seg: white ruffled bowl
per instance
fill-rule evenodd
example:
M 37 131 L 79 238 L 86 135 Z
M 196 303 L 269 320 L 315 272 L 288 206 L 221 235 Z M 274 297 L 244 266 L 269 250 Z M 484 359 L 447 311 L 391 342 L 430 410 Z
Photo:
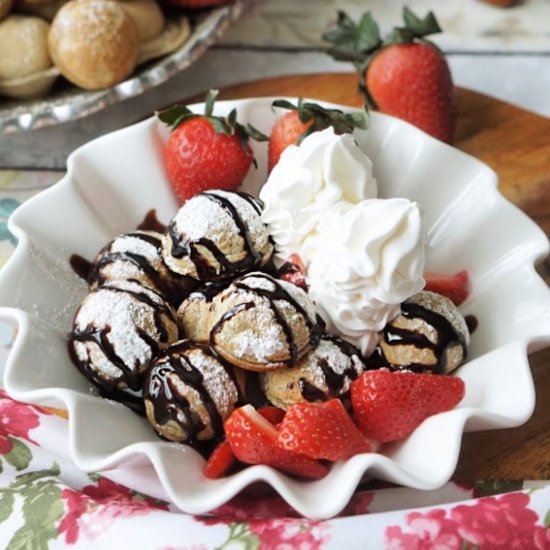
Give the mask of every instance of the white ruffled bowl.
M 90 384 L 71 363 L 65 342 L 76 307 L 86 293 L 86 286 L 69 267 L 69 257 L 74 253 L 91 259 L 104 244 L 119 233 L 134 229 L 152 207 L 162 222 L 168 222 L 178 209 L 164 172 L 161 150 L 168 131 L 154 118 L 99 138 L 78 149 L 69 157 L 67 174 L 59 183 L 25 203 L 11 217 L 10 228 L 20 242 L 0 277 L 0 318 L 18 324 L 18 334 L 4 371 L 5 388 L 15 399 L 69 410 L 70 449 L 74 462 L 83 470 L 100 472 L 116 468 L 137 471 L 157 484 L 179 508 L 188 513 L 203 513 L 218 507 L 254 481 L 265 481 L 301 514 L 313 518 L 326 518 L 335 515 L 345 506 L 364 474 L 415 488 L 434 489 L 447 481 L 455 469 L 463 431 L 512 427 L 527 421 L 534 407 L 534 390 L 526 354 L 549 340 L 550 331 L 550 292 L 533 265 L 548 253 L 548 241 L 537 225 L 498 193 L 496 174 L 483 163 L 432 138 L 405 122 L 374 112 L 370 129 L 357 132 L 357 141 L 373 161 L 381 197 L 403 196 L 420 203 L 428 229 L 427 269 L 450 273 L 467 268 L 471 279 L 471 294 L 462 307 L 463 313 L 475 315 L 479 324 L 473 336 L 468 362 L 456 373 L 466 382 L 466 397 L 455 410 L 431 417 L 403 441 L 385 448 L 381 454 L 366 454 L 335 464 L 326 478 L 312 483 L 293 479 L 266 466 L 249 467 L 225 479 L 209 480 L 202 475 L 203 458 L 191 448 L 160 441 L 146 420 L 122 406 L 94 396 Z M 215 112 L 227 113 L 236 106 L 240 119 L 268 134 L 277 114 L 271 108 L 271 98 L 218 102 Z M 266 144 L 252 144 L 260 167 L 249 174 L 243 189 L 256 193 L 266 176 Z

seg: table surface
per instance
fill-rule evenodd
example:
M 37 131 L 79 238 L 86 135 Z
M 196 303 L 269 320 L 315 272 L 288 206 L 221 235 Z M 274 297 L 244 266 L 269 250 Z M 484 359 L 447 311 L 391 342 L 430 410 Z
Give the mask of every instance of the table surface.
M 340 8 L 357 17 L 366 4 L 359 0 L 259 0 L 251 2 L 245 15 L 222 39 L 193 66 L 159 87 L 135 98 L 113 106 L 85 119 L 42 130 L 0 136 L 0 167 L 17 167 L 22 170 L 39 168 L 60 170 L 64 168 L 67 154 L 79 145 L 95 137 L 149 115 L 154 109 L 213 87 L 222 87 L 264 77 L 295 73 L 342 71 L 346 67 L 329 59 L 321 50 L 320 36 Z M 412 0 L 407 3 L 421 14 L 433 8 L 446 32 L 433 39 L 447 54 L 456 84 L 503 99 L 545 116 L 550 116 L 550 35 L 546 26 L 550 18 L 550 3 L 545 0 L 526 0 L 516 7 L 504 10 L 486 5 L 476 0 L 450 0 L 444 3 L 426 0 Z M 550 477 L 550 350 L 533 354 L 531 361 L 538 399 L 534 416 L 525 426 L 515 429 L 466 435 L 457 472 L 460 478 L 546 479 Z M 370 0 L 368 5 L 385 29 L 398 20 L 402 2 L 394 0 Z M 526 207 L 532 217 L 548 230 L 549 213 L 537 209 L 537 203 Z M 544 184 L 550 172 L 550 155 L 541 166 L 540 185 Z M 0 170 L 0 185 L 12 173 Z M 55 179 L 55 175 L 41 174 L 36 177 Z

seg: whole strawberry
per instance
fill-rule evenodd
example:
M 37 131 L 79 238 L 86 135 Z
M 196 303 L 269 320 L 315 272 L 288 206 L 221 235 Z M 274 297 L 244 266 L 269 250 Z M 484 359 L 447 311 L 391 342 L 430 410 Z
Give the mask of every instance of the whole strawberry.
M 406 120 L 433 136 L 450 144 L 453 138 L 456 118 L 455 96 L 451 73 L 443 53 L 424 37 L 441 31 L 436 19 L 431 11 L 423 20 L 414 14 L 406 6 L 403 11 L 404 27 L 395 27 L 383 41 L 379 29 L 370 12 L 364 13 L 358 25 L 342 12 L 339 13 L 336 29 L 324 35 L 325 39 L 334 45 L 327 52 L 338 60 L 352 61 L 360 74 L 362 81 L 360 87 L 370 104 L 381 111 Z
M 168 178 L 178 199 L 182 203 L 196 194 L 209 189 L 236 190 L 245 178 L 254 159 L 249 143 L 249 137 L 258 140 L 269 139 L 249 125 L 245 127 L 237 122 L 235 109 L 226 118 L 212 115 L 218 91 L 211 90 L 206 97 L 204 115 L 194 113 L 187 107 L 179 104 L 157 114 L 159 119 L 173 128 L 167 142 L 164 157 L 164 163 Z
M 268 171 L 270 172 L 277 163 L 283 151 L 289 146 L 294 144 L 299 145 L 304 138 L 314 132 L 323 130 L 332 126 L 337 134 L 352 133 L 355 128 L 366 129 L 368 120 L 366 111 L 350 113 L 346 113 L 336 109 L 326 109 L 315 103 L 305 102 L 300 97 L 297 106 L 286 100 L 277 100 L 272 103 L 273 107 L 288 108 L 289 112 L 277 118 L 270 135 L 268 150 Z

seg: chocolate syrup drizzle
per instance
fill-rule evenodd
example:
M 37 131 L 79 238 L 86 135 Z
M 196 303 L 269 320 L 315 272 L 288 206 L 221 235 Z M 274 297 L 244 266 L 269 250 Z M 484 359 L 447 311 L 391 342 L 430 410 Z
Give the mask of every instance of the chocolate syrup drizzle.
M 233 281 L 233 285 L 240 291 L 254 293 L 262 297 L 267 299 L 276 321 L 280 326 L 283 331 L 288 345 L 290 357 L 286 361 L 281 361 L 284 365 L 291 366 L 295 364 L 298 358 L 298 351 L 294 333 L 290 324 L 281 313 L 275 305 L 275 301 L 282 300 L 290 303 L 295 310 L 302 316 L 308 328 L 310 336 L 310 344 L 312 348 L 316 346 L 321 336 L 322 331 L 320 327 L 316 322 L 312 322 L 308 315 L 306 310 L 285 289 L 278 280 L 263 272 L 255 272 L 246 276 L 249 277 L 262 278 L 267 280 L 272 283 L 273 289 L 258 288 L 256 287 L 252 288 L 246 285 L 246 277 L 240 279 Z M 242 311 L 256 307 L 255 303 L 252 301 L 239 304 L 225 313 L 217 323 L 212 327 L 210 335 L 212 346 L 216 341 L 216 337 L 223 328 L 226 322 Z
M 446 373 L 447 367 L 447 349 L 456 345 L 461 345 L 463 353 L 463 361 L 467 355 L 467 349 L 464 337 L 456 331 L 450 321 L 442 315 L 415 303 L 406 302 L 401 305 L 401 314 L 408 319 L 419 318 L 424 320 L 436 330 L 437 336 L 437 342 L 433 343 L 424 335 L 416 331 L 397 327 L 390 323 L 384 329 L 384 337 L 386 344 L 390 346 L 409 345 L 420 350 L 426 348 L 432 350 L 437 360 L 436 365 L 428 365 L 421 363 L 413 363 L 406 365 L 393 365 L 387 360 L 381 347 L 378 346 L 372 356 L 368 359 L 367 363 L 370 368 L 378 368 L 383 366 L 411 370 L 415 372 L 432 372 L 438 374 Z
M 103 328 L 88 324 L 83 330 L 76 328 L 76 324 L 68 335 L 68 348 L 71 359 L 77 368 L 91 381 L 110 392 L 117 390 L 122 383 L 132 390 L 137 391 L 141 389 L 143 374 L 146 365 L 142 365 L 140 371 L 140 365 L 128 365 L 117 355 L 113 345 L 108 336 L 113 327 L 107 324 Z M 138 334 L 150 349 L 151 358 L 154 359 L 161 351 L 159 343 L 168 343 L 169 335 L 163 317 L 174 318 L 171 310 L 160 300 L 156 302 L 144 292 L 120 289 L 113 287 L 108 287 L 109 291 L 126 293 L 131 295 L 137 300 L 152 308 L 155 327 L 159 336 L 158 340 L 139 327 L 135 327 Z M 102 351 L 106 358 L 118 368 L 122 373 L 120 377 L 116 379 L 104 377 L 93 367 L 89 355 L 86 361 L 79 358 L 76 351 L 75 342 L 92 342 Z M 77 320 L 80 307 L 75 316 Z
M 146 214 L 142 222 L 138 225 L 136 229 L 146 231 L 154 231 L 160 233 L 165 233 L 167 226 L 158 220 L 156 213 L 156 209 L 150 209 Z
M 127 262 L 132 264 L 149 279 L 156 290 L 157 288 L 171 304 L 178 305 L 197 286 L 197 282 L 192 278 L 174 274 L 172 278 L 166 277 L 153 266 L 145 256 L 130 251 L 118 252 L 110 252 L 111 242 L 100 251 L 94 264 L 79 255 L 73 254 L 70 258 L 70 263 L 73 270 L 90 284 L 96 283 L 98 287 L 103 285 L 108 279 L 105 268 L 116 262 Z M 124 234 L 125 237 L 138 239 L 151 245 L 159 251 L 159 258 L 162 240 L 161 236 L 153 235 L 137 231 Z
M 349 366 L 340 373 L 336 372 L 331 366 L 327 359 L 322 357 L 318 359 L 317 366 L 321 369 L 327 386 L 329 390 L 328 397 L 325 392 L 314 385 L 304 378 L 300 378 L 299 385 L 302 396 L 308 401 L 325 401 L 329 396 L 338 397 L 345 397 L 343 389 L 347 380 L 355 380 L 359 376 L 352 358 L 355 357 L 363 364 L 359 351 L 349 343 L 331 334 L 326 333 L 322 338 L 331 342 L 338 347 L 343 354 L 349 358 Z
M 240 403 L 242 399 L 241 389 L 236 379 L 233 366 L 218 355 L 209 345 L 197 343 L 190 340 L 182 340 L 169 347 L 164 355 L 158 359 L 148 372 L 143 387 L 143 398 L 152 404 L 154 413 L 154 419 L 158 426 L 165 426 L 169 421 L 176 422 L 192 443 L 200 432 L 204 430 L 206 426 L 197 413 L 193 412 L 191 405 L 187 399 L 177 391 L 177 387 L 172 378 L 174 376 L 197 392 L 208 413 L 211 426 L 215 434 L 219 436 L 223 433 L 223 419 L 213 399 L 205 387 L 203 374 L 199 370 L 185 354 L 190 349 L 199 349 L 219 362 L 230 377 L 237 388 Z
M 203 280 L 216 280 L 238 275 L 254 268 L 261 262 L 262 256 L 255 247 L 245 221 L 231 201 L 225 197 L 209 192 L 205 192 L 198 195 L 206 198 L 215 203 L 229 214 L 237 226 L 238 234 L 243 240 L 246 253 L 241 261 L 230 262 L 225 255 L 211 239 L 204 237 L 191 241 L 187 240 L 186 236 L 179 233 L 175 221 L 172 221 L 168 227 L 168 231 L 172 241 L 171 255 L 175 258 L 188 257 L 195 267 L 198 277 Z M 198 250 L 199 245 L 205 248 L 214 256 L 220 267 L 218 272 Z M 246 193 L 239 192 L 238 195 L 252 205 L 256 212 L 261 213 L 261 203 Z

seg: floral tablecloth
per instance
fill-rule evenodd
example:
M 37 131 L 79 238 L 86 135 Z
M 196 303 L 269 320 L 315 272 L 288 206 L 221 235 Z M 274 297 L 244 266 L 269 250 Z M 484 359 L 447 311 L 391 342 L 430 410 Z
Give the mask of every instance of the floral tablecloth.
M 420 550 L 494 550 L 550 550 L 550 481 L 496 481 L 452 482 L 437 491 L 425 492 L 377 484 L 361 486 L 345 510 L 337 517 L 327 521 L 314 521 L 301 518 L 278 497 L 266 491 L 243 494 L 206 517 L 189 516 L 179 511 L 166 501 L 129 489 L 125 486 L 140 487 L 139 473 L 113 470 L 100 475 L 83 473 L 69 460 L 68 423 L 63 411 L 53 411 L 17 402 L 0 389 L 0 548 L 34 550 L 62 548 L 123 548 L 161 550 L 208 550 L 212 549 L 275 550 L 355 549 Z M 6 221 L 13 209 L 30 196 L 59 179 L 59 173 L 0 171 L 0 264 L 7 260 L 15 243 L 6 226 Z M 12 339 L 12 327 L 0 326 L 0 365 L 6 359 Z

